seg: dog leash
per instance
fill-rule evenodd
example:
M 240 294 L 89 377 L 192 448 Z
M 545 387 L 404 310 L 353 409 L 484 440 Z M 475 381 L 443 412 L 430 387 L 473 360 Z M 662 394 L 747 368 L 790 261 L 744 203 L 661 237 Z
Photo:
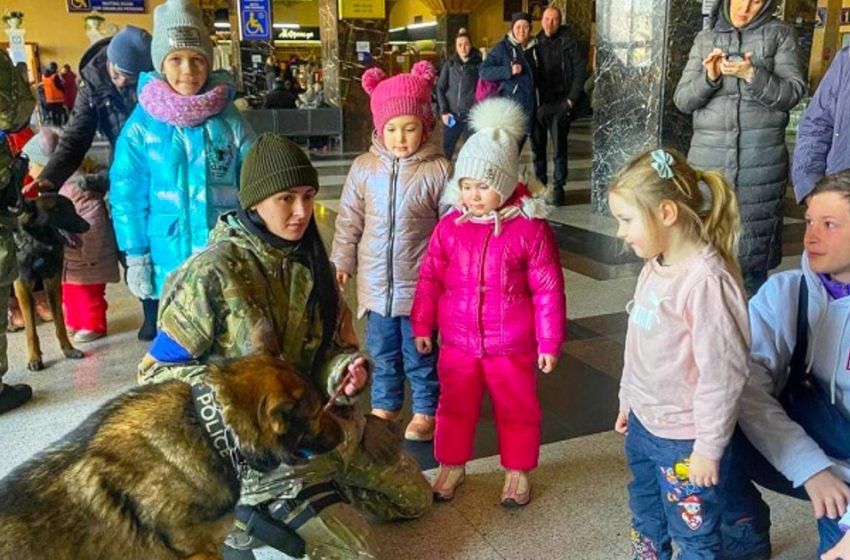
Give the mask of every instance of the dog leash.
M 343 378 L 337 386 L 334 392 L 331 396 L 329 400 L 324 407 L 324 411 L 330 412 L 334 405 L 336 401 L 343 393 L 345 387 L 349 382 L 353 380 L 354 376 L 353 372 L 349 371 Z

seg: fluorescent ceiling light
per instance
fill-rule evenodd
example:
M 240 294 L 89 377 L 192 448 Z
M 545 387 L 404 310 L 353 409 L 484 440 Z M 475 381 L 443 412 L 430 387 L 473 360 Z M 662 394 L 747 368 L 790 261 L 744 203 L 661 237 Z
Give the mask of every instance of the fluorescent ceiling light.
M 416 29 L 430 27 L 437 26 L 437 21 L 432 21 L 434 22 L 417 23 L 406 26 L 407 29 Z
M 402 27 L 391 28 L 390 27 L 389 32 L 396 32 L 404 30 L 405 28 L 403 25 Z
M 301 25 L 294 23 L 275 23 L 274 25 L 273 23 L 273 28 L 282 29 L 300 29 Z
M 214 22 L 214 28 L 219 29 L 230 29 L 230 26 L 231 27 L 229 22 Z

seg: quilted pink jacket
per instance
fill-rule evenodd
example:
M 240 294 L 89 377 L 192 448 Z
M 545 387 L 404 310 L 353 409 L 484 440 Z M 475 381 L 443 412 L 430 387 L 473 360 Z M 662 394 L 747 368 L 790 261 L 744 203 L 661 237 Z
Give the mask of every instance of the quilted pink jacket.
M 498 235 L 492 221 L 458 221 L 462 214 L 456 210 L 449 213 L 439 222 L 431 238 L 421 267 L 410 318 L 414 336 L 431 336 L 434 330 L 439 330 L 441 343 L 476 356 L 503 355 L 520 352 L 558 354 L 565 339 L 566 321 L 566 301 L 563 277 L 554 233 L 546 221 L 539 217 L 523 185 L 509 203 L 518 205 L 524 211 L 501 221 Z

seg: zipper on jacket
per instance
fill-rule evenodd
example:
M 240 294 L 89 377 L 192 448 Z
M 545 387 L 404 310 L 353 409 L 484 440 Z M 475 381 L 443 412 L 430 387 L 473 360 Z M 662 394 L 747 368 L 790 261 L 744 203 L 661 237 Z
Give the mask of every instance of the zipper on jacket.
M 740 157 L 741 117 L 740 119 L 742 95 L 741 80 L 736 78 L 737 98 L 737 108 L 735 117 L 736 123 L 736 139 L 735 162 L 735 176 L 732 180 L 734 185 L 737 185 L 740 166 Z M 737 31 L 738 41 L 738 52 L 740 53 L 743 46 L 742 34 L 740 30 Z
M 465 63 L 462 63 L 461 66 L 460 78 L 458 90 L 457 100 L 458 118 L 460 115 L 460 111 L 462 94 L 464 82 L 465 72 Z
M 478 295 L 477 318 L 481 355 L 483 356 L 485 352 L 484 343 L 483 320 L 483 304 L 485 288 L 485 284 L 484 269 L 486 257 L 486 252 L 493 233 L 492 228 L 489 228 L 483 244 L 481 256 L 479 264 Z
M 389 240 L 387 254 L 387 266 L 388 280 L 387 278 L 388 293 L 385 317 L 391 318 L 394 286 L 393 269 L 394 237 L 395 231 L 395 203 L 396 189 L 398 174 L 398 158 L 393 158 L 392 169 L 390 180 L 389 205 Z

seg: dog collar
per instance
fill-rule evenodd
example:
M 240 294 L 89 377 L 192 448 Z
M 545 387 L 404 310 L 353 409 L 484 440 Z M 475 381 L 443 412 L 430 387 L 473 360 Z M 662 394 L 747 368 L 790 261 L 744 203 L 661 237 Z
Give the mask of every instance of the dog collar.
M 204 429 L 205 434 L 218 455 L 231 463 L 240 479 L 248 467 L 247 462 L 237 447 L 235 435 L 230 427 L 226 425 L 222 416 L 220 407 L 215 397 L 215 393 L 212 387 L 202 382 L 191 386 L 194 410 Z

